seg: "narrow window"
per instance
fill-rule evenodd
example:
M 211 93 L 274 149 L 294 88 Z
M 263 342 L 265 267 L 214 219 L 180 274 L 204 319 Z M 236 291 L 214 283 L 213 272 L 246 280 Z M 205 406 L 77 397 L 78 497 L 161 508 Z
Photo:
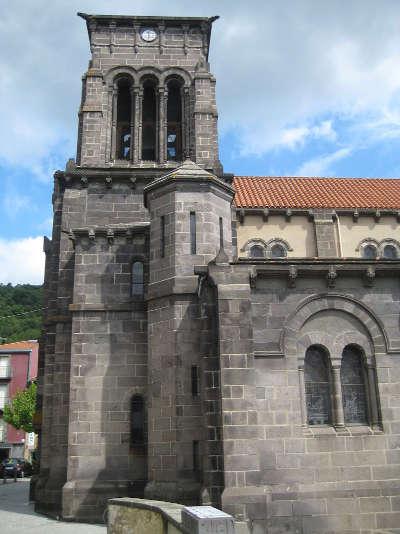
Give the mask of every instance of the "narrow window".
M 277 259 L 278 258 L 285 258 L 286 256 L 286 250 L 282 244 L 277 243 L 271 246 L 271 258 Z
M 223 221 L 222 217 L 219 217 L 219 226 L 220 244 L 220 249 L 222 249 L 224 248 L 223 243 Z
M 142 160 L 147 161 L 156 161 L 156 119 L 157 115 L 156 108 L 156 95 L 155 86 L 152 81 L 146 81 L 143 87 L 143 98 L 142 121 Z
M 393 245 L 387 244 L 389 245 L 385 245 L 383 251 L 383 257 L 386 259 L 397 259 L 398 256 L 396 247 Z
M 142 262 L 137 261 L 132 264 L 131 283 L 131 293 L 132 297 L 143 297 L 144 293 L 144 270 Z
M 343 350 L 341 368 L 341 375 L 342 393 L 344 417 L 346 423 L 351 424 L 367 424 L 367 406 L 365 382 L 365 372 L 363 368 L 363 355 L 360 350 L 356 347 L 349 345 Z
M 198 397 L 199 393 L 199 368 L 196 364 L 191 367 L 191 389 L 192 397 Z
M 364 259 L 376 259 L 377 255 L 377 250 L 376 246 L 372 245 L 367 245 L 363 247 L 362 251 L 362 255 Z
M 304 371 L 307 413 L 308 425 L 316 425 L 329 424 L 331 421 L 331 398 L 329 378 L 330 374 L 328 359 L 326 352 L 320 347 L 316 346 L 312 346 L 307 349 L 305 358 Z
M 182 161 L 182 112 L 181 91 L 181 87 L 177 80 L 171 80 L 168 85 L 167 119 L 167 159 L 174 161 Z
M 200 473 L 200 450 L 199 441 L 193 441 L 192 443 L 193 457 L 193 471 L 197 479 L 199 477 Z
M 145 409 L 144 400 L 142 396 L 138 395 L 134 395 L 131 399 L 131 426 L 130 430 L 131 446 L 143 446 L 146 440 L 145 425 Z
M 131 153 L 131 133 L 132 129 L 131 125 L 132 107 L 132 103 L 129 79 L 123 78 L 118 81 L 117 100 L 117 114 L 116 137 L 116 158 L 119 159 L 129 160 Z
M 265 256 L 265 252 L 264 247 L 263 247 L 260 245 L 252 245 L 250 249 L 250 258 L 264 258 Z
M 160 249 L 161 257 L 165 257 L 165 216 L 161 216 L 160 221 Z
M 196 213 L 194 212 L 190 212 L 190 253 L 194 256 L 197 252 L 196 239 Z

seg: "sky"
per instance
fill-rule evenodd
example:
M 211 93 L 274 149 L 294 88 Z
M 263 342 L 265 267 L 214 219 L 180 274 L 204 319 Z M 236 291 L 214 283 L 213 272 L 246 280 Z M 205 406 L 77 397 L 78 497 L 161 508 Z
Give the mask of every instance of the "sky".
M 190 0 L 51 0 L 0 0 L 0 185 L 0 283 L 42 283 L 44 260 L 42 250 L 43 235 L 51 235 L 53 172 L 64 168 L 67 160 L 76 155 L 77 113 L 80 102 L 81 78 L 87 67 L 90 54 L 85 22 L 75 13 L 184 16 L 221 16 L 213 25 L 210 53 L 211 70 L 217 79 L 217 102 L 219 113 L 220 155 L 225 171 L 241 175 L 398 177 L 400 173 L 400 0 L 204 0 L 197 2 Z

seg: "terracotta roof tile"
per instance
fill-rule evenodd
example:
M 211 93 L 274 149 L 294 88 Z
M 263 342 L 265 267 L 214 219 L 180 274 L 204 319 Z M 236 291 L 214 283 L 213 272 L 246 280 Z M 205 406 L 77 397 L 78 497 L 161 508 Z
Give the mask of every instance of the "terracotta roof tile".
M 236 192 L 235 201 L 236 207 L 301 208 L 361 208 L 400 209 L 400 179 L 362 178 L 314 178 L 280 177 L 237 176 L 233 179 Z
M 38 346 L 38 342 L 36 341 L 18 341 L 20 342 L 15 342 L 3 344 L 0 344 L 0 351 L 7 350 L 16 350 L 20 349 L 23 350 L 27 350 L 32 349 Z

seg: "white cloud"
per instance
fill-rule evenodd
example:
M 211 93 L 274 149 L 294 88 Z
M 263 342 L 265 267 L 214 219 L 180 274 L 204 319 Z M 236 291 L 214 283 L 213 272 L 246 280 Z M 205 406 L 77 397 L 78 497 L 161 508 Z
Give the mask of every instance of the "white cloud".
M 294 175 L 299 176 L 331 176 L 332 174 L 331 166 L 336 162 L 341 160 L 347 157 L 351 154 L 352 150 L 349 148 L 342 148 L 330 154 L 320 156 L 313 158 L 302 164 L 294 174 Z
M 51 3 L 46 0 L 15 0 L 4 5 L 0 22 L 1 69 L 0 90 L 0 161 L 32 168 L 40 181 L 47 181 L 51 170 L 64 164 L 63 159 L 74 155 L 77 131 L 76 113 L 80 103 L 80 76 L 86 69 L 90 55 L 85 25 L 75 14 L 77 10 L 98 13 L 148 14 L 212 16 L 216 11 L 222 16 L 214 25 L 210 54 L 211 68 L 217 79 L 217 91 L 221 132 L 234 134 L 240 155 L 261 155 L 275 148 L 297 148 L 320 137 L 335 142 L 339 134 L 333 130 L 332 117 L 344 117 L 353 126 L 360 123 L 360 130 L 367 117 L 374 117 L 367 130 L 362 132 L 364 142 L 368 143 L 375 135 L 374 123 L 381 136 L 385 118 L 396 113 L 397 105 L 395 96 L 400 90 L 400 64 L 398 22 L 400 18 L 400 2 L 396 0 L 363 0 L 319 2 L 312 0 L 292 2 L 252 0 L 250 10 L 248 3 L 229 0 L 203 0 L 201 4 L 182 0 L 138 0 L 133 3 L 128 0 L 62 0 Z M 400 128 L 392 127 L 391 136 L 400 136 Z
M 44 275 L 44 267 L 43 238 L 41 237 L 31 237 L 22 239 L 8 240 L 0 239 L 0 283 L 10 283 L 14 284 L 23 283 L 42 284 Z

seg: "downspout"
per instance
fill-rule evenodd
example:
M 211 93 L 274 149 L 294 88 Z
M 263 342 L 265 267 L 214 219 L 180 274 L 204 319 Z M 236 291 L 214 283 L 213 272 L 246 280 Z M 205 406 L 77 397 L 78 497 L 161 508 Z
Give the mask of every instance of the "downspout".
M 31 356 L 32 350 L 31 348 L 28 352 L 28 358 L 27 375 L 27 384 L 28 384 L 30 380 L 31 362 Z
M 338 213 L 336 211 L 336 223 L 337 227 L 338 243 L 338 247 L 339 257 L 343 257 L 342 250 L 342 243 L 340 227 L 340 221 Z

